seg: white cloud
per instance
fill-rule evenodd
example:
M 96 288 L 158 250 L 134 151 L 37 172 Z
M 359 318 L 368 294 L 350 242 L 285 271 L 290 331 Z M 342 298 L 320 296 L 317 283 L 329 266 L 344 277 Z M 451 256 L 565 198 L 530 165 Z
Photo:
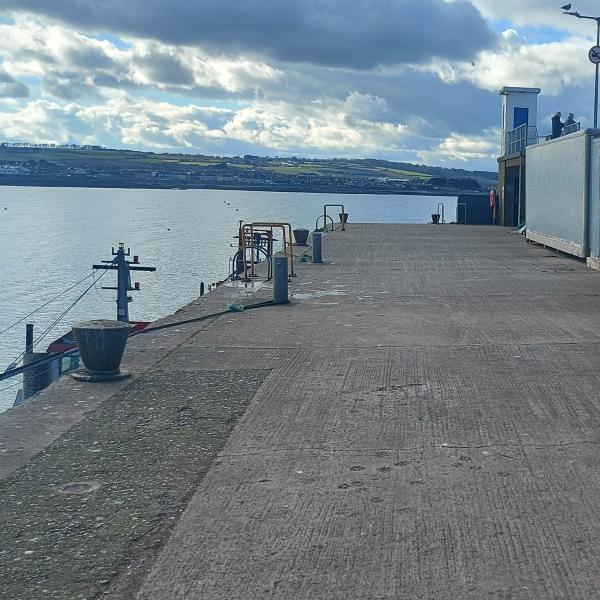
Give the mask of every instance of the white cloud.
M 505 85 L 535 87 L 541 87 L 546 94 L 558 94 L 567 87 L 581 84 L 588 80 L 592 69 L 587 57 L 590 42 L 580 37 L 571 37 L 564 41 L 535 44 L 530 44 L 512 28 L 503 33 L 503 42 L 496 51 L 483 51 L 475 64 L 468 62 L 442 64 L 434 63 L 427 68 L 436 73 L 445 82 L 451 84 L 461 80 L 466 80 L 483 89 L 495 92 Z
M 517 26 L 529 26 L 537 28 L 548 27 L 575 32 L 581 35 L 595 35 L 595 25 L 589 21 L 580 20 L 570 16 L 565 16 L 559 6 L 567 4 L 566 1 L 549 2 L 548 0 L 501 0 L 472 0 L 474 5 L 478 7 L 487 19 L 499 21 L 510 21 Z M 599 13 L 597 0 L 577 0 L 572 3 L 574 8 L 582 14 L 595 16 Z
M 21 82 L 17 81 L 9 74 L 0 69 L 0 98 L 21 98 L 29 96 L 29 88 Z
M 0 53 L 8 82 L 25 82 L 31 90 L 31 98 L 8 104 L 0 102 L 0 132 L 10 140 L 90 143 L 113 147 L 232 154 L 240 151 L 321 156 L 369 156 L 405 160 L 428 156 L 427 161 L 451 160 L 494 167 L 493 152 L 468 150 L 469 142 L 476 134 L 497 124 L 497 90 L 503 85 L 541 85 L 547 93 L 568 89 L 587 77 L 588 64 L 577 57 L 587 43 L 582 36 L 551 44 L 530 44 L 511 30 L 506 32 L 498 46 L 481 54 L 474 67 L 470 61 L 437 60 L 429 66 L 405 64 L 367 70 L 299 64 L 262 58 L 260 50 L 228 56 L 206 52 L 206 48 L 130 37 L 101 39 L 58 22 L 22 14 L 12 23 L 0 23 Z
M 470 136 L 453 133 L 441 142 L 438 147 L 432 150 L 418 152 L 422 159 L 431 164 L 442 163 L 448 163 L 449 161 L 470 162 L 476 159 L 495 159 L 499 153 L 499 131 L 491 130 L 486 132 L 481 136 Z
M 262 61 L 239 57 L 235 59 L 210 56 L 196 48 L 182 46 L 178 47 L 135 39 L 130 40 L 127 49 L 120 48 L 113 42 L 84 35 L 59 25 L 48 25 L 30 17 L 19 17 L 14 24 L 0 24 L 0 53 L 5 71 L 13 77 L 35 77 L 42 81 L 43 90 L 49 95 L 69 100 L 102 94 L 103 88 L 128 87 L 150 88 L 191 93 L 199 91 L 219 91 L 224 94 L 255 94 L 261 84 L 280 80 L 284 73 Z
M 136 99 L 123 92 L 118 92 L 105 104 L 89 106 L 80 106 L 77 111 L 77 119 L 92 131 L 107 131 L 112 138 L 129 147 L 161 149 L 196 149 L 223 138 L 221 126 L 211 126 L 210 121 L 224 124 L 231 115 L 231 111 L 226 109 L 201 107 L 193 104 L 182 106 L 166 102 L 159 102 L 142 99 Z
M 224 128 L 225 133 L 231 138 L 284 152 L 296 152 L 301 149 L 322 152 L 350 154 L 364 156 L 376 152 L 388 152 L 402 148 L 403 143 L 406 138 L 406 127 L 400 123 L 371 120 L 374 111 L 379 112 L 385 109 L 385 100 L 352 92 L 345 101 L 316 101 L 303 105 L 296 105 L 286 102 L 264 103 L 256 103 L 237 112 Z
M 190 104 L 185 106 L 136 98 L 124 92 L 117 92 L 105 102 L 91 105 L 71 103 L 64 105 L 52 101 L 40 100 L 31 101 L 24 106 L 0 113 L 0 128 L 8 140 L 18 141 L 34 139 L 39 141 L 63 143 L 74 141 L 81 143 L 102 144 L 106 138 L 115 144 L 135 148 L 149 148 L 166 150 L 185 149 L 200 151 L 210 150 L 226 141 L 234 141 L 281 152 L 308 152 L 314 154 L 332 153 L 363 156 L 402 149 L 408 133 L 405 126 L 399 123 L 368 120 L 368 116 L 374 106 L 381 110 L 385 103 L 380 99 L 352 94 L 344 101 L 318 101 L 300 106 L 283 102 L 267 103 L 256 102 L 236 110 Z
M 64 106 L 54 102 L 36 100 L 30 102 L 24 107 L 12 105 L 0 111 L 0 129 L 6 141 L 26 141 L 35 140 L 40 143 L 69 143 L 72 138 L 71 123 L 74 107 L 70 105 Z

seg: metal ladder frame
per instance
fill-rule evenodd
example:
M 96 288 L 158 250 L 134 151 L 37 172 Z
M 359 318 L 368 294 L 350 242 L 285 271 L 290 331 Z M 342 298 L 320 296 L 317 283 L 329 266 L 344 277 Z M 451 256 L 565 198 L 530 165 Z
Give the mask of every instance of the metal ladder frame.
M 240 229 L 240 243 L 243 250 L 248 249 L 246 233 L 249 233 L 249 239 L 253 242 L 256 228 L 270 231 L 272 237 L 273 229 L 281 229 L 282 233 L 283 252 L 288 259 L 290 267 L 290 276 L 295 278 L 294 265 L 294 258 L 292 236 L 292 227 L 290 223 L 274 222 L 254 222 L 249 224 L 243 224 Z M 252 276 L 255 276 L 254 267 L 254 260 L 250 266 Z M 245 267 L 246 267 L 247 253 L 244 252 Z M 244 270 L 247 274 L 248 269 Z
M 326 230 L 327 208 L 337 207 L 342 209 L 342 214 L 346 214 L 344 205 L 342 204 L 327 204 L 325 205 L 324 206 L 324 210 L 325 228 Z M 345 223 L 343 219 L 343 217 L 340 222 L 341 222 L 341 231 L 345 231 Z M 332 222 L 332 231 L 334 231 L 334 227 Z

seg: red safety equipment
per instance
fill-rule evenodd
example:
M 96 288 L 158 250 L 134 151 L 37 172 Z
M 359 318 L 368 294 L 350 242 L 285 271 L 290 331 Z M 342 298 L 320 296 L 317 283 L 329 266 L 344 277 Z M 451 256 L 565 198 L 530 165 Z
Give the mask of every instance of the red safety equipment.
M 495 190 L 491 190 L 489 196 L 489 204 L 490 208 L 495 208 L 496 204 L 496 194 Z

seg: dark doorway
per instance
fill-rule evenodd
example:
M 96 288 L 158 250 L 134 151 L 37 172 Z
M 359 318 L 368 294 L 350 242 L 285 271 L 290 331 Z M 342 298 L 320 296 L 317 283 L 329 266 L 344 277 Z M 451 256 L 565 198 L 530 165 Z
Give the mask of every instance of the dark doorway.
M 513 188 L 514 192 L 513 197 L 513 221 L 512 226 L 518 227 L 519 223 L 520 201 L 520 176 L 515 176 L 513 183 Z
M 529 118 L 529 108 L 520 108 L 516 107 L 514 110 L 514 127 L 515 129 L 523 125 L 528 124 Z
M 504 225 L 517 227 L 519 223 L 520 182 L 520 171 L 518 167 L 510 167 L 506 169 L 506 179 L 504 199 Z

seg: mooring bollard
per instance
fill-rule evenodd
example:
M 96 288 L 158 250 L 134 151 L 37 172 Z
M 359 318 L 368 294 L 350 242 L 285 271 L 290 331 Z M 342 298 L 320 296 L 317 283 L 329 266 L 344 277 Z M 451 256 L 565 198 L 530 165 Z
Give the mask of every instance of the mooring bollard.
M 131 328 L 130 324 L 117 321 L 105 320 L 97 320 L 95 321 L 82 322 L 73 326 L 73 333 L 85 368 L 71 374 L 77 380 L 93 382 L 110 381 L 130 376 L 128 372 L 119 369 Z
M 274 283 L 273 290 L 273 300 L 275 304 L 285 304 L 289 302 L 288 281 L 288 260 L 287 256 L 275 256 L 273 260 Z
M 313 258 L 312 262 L 320 265 L 323 261 L 322 254 L 322 233 L 314 231 L 312 234 L 312 244 Z
M 308 229 L 302 229 L 294 229 L 293 234 L 297 245 L 302 246 L 307 246 L 307 242 L 309 234 L 310 233 Z

